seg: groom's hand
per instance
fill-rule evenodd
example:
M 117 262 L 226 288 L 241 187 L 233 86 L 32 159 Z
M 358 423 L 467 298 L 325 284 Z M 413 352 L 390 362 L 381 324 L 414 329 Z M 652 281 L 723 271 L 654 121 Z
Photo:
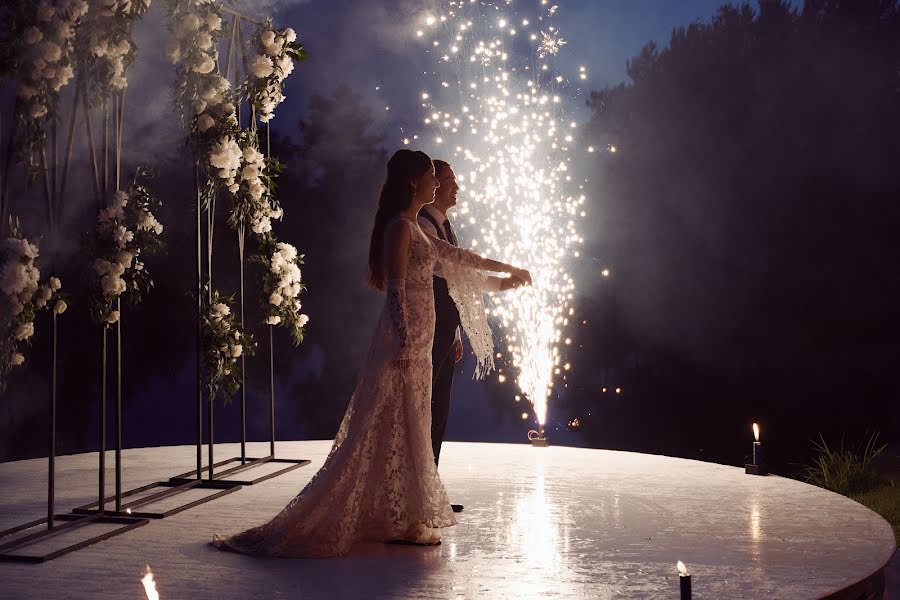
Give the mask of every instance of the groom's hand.
M 455 362 L 459 362 L 461 360 L 463 353 L 463 349 L 462 345 L 461 340 L 455 340 L 454 345 L 454 354 Z

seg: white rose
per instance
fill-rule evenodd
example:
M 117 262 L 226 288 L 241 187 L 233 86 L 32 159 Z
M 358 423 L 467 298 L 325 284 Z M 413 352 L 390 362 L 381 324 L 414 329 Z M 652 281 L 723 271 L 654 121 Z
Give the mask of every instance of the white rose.
M 74 34 L 73 27 L 71 23 L 65 22 L 60 22 L 57 27 L 57 37 L 62 40 L 67 40 L 71 38 Z
M 292 58 L 285 54 L 278 61 L 278 66 L 282 74 L 282 78 L 285 78 L 291 74 L 294 68 L 294 64 Z
M 263 46 L 268 46 L 274 43 L 275 39 L 275 35 L 274 31 L 270 30 L 266 30 L 261 34 L 260 40 Z
M 296 32 L 291 28 L 289 27 L 284 30 L 283 34 L 285 39 L 289 43 L 293 43 L 297 38 Z
M 203 113 L 207 106 L 207 102 L 201 99 L 197 99 L 193 101 L 192 106 L 195 114 Z
M 273 64 L 271 59 L 262 55 L 257 55 L 251 65 L 251 70 L 257 78 L 268 78 L 273 72 Z
M 197 126 L 200 132 L 205 132 L 211 127 L 215 125 L 214 119 L 208 114 L 205 113 L 198 116 L 197 121 Z
M 29 100 L 37 94 L 37 90 L 31 86 L 23 85 L 19 91 L 19 97 L 25 100 Z
M 63 300 L 58 300 L 53 308 L 53 312 L 58 315 L 63 314 L 67 308 L 67 303 Z
M 20 341 L 25 340 L 29 338 L 33 335 L 34 331 L 34 326 L 32 322 L 28 322 L 19 325 L 16 329 L 14 335 L 15 339 Z
M 181 47 L 179 41 L 173 39 L 168 42 L 166 48 L 165 54 L 170 63 L 175 64 L 180 60 L 181 54 Z
M 193 66 L 193 71 L 198 73 L 205 74 L 212 72 L 215 67 L 215 61 L 211 57 L 207 55 L 203 55 Z
M 231 357 L 233 358 L 237 358 L 241 356 L 242 352 L 242 345 L 238 344 L 231 347 L 230 352 Z
M 10 359 L 10 365 L 15 366 L 22 365 L 24 362 L 24 356 L 20 353 L 14 353 Z
M 14 316 L 18 316 L 24 309 L 24 305 L 18 301 L 14 301 L 12 305 L 12 315 Z
M 266 53 L 272 56 L 278 55 L 282 51 L 284 43 L 284 40 L 277 38 L 270 44 L 264 45 Z
M 56 44 L 50 41 L 46 41 L 41 44 L 41 53 L 43 60 L 49 63 L 57 62 L 61 57 L 61 48 Z
M 54 291 L 58 291 L 61 287 L 61 282 L 59 278 L 55 277 L 51 277 L 49 281 L 50 288 Z
M 25 33 L 24 37 L 24 41 L 29 45 L 33 45 L 39 42 L 43 39 L 43 35 L 38 27 L 32 26 Z
M 206 18 L 206 24 L 207 28 L 211 31 L 217 31 L 221 28 L 222 22 L 221 18 L 217 15 L 213 13 L 209 13 Z
M 283 301 L 283 296 L 274 291 L 271 295 L 269 300 L 270 304 L 276 306 L 280 306 Z
M 120 265 L 125 269 L 130 268 L 134 256 L 131 252 L 125 251 L 121 251 L 118 255 L 117 260 Z
M 200 47 L 204 51 L 209 49 L 213 45 L 213 41 L 211 35 L 205 32 L 197 33 L 195 40 L 196 45 Z
M 281 321 L 281 317 L 277 315 L 272 315 L 274 316 L 269 316 L 266 320 L 266 324 L 271 325 L 278 325 Z
M 119 311 L 117 310 L 113 310 L 109 315 L 106 321 L 109 324 L 113 324 L 119 321 L 120 315 Z
M 190 13 L 183 18 L 181 22 L 182 32 L 193 32 L 199 29 L 201 23 L 199 18 L 196 14 Z
M 229 185 L 227 189 L 228 189 L 230 193 L 234 194 L 235 192 L 236 194 L 239 189 L 239 185 L 236 183 L 232 183 L 234 184 Z
M 258 167 L 254 164 L 248 164 L 242 169 L 241 174 L 243 180 L 247 181 L 257 179 L 259 176 L 259 171 Z
M 302 327 L 309 322 L 309 317 L 305 314 L 300 314 L 298 318 L 298 325 Z

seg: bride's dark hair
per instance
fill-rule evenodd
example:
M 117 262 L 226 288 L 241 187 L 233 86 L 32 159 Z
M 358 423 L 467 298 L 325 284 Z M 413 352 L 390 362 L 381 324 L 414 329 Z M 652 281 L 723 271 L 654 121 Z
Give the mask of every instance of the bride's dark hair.
M 402 149 L 394 153 L 387 163 L 387 177 L 381 191 L 371 236 L 366 284 L 380 291 L 385 289 L 385 276 L 382 261 L 384 241 L 384 231 L 388 222 L 400 212 L 409 207 L 414 193 L 411 182 L 425 174 L 433 166 L 430 158 L 425 152 Z

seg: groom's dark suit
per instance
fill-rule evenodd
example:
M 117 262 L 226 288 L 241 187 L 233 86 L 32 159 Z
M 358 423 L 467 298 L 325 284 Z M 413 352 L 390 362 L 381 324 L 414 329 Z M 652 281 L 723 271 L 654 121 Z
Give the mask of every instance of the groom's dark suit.
M 454 346 L 460 321 L 459 313 L 449 293 L 446 280 L 435 274 L 433 281 L 436 319 L 432 353 L 433 378 L 432 385 L 432 422 L 431 435 L 435 461 L 438 465 L 442 442 L 447 425 L 452 384 L 455 366 L 455 357 Z M 434 214 L 426 206 L 419 212 L 419 220 L 426 230 L 431 231 L 430 224 L 439 238 L 457 247 L 458 241 L 448 219 L 440 223 Z

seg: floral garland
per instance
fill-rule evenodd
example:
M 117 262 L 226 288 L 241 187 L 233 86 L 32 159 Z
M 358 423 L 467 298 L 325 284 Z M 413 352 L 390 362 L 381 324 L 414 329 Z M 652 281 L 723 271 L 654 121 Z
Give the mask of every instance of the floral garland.
M 76 50 L 79 54 L 78 61 L 79 74 L 83 80 L 88 97 L 92 104 L 115 93 L 123 90 L 127 86 L 126 69 L 134 60 L 136 47 L 132 38 L 133 24 L 148 10 L 151 0 L 102 0 L 92 2 L 78 29 L 76 37 Z
M 262 290 L 267 325 L 282 325 L 290 329 L 295 345 L 299 345 L 303 340 L 304 328 L 310 318 L 301 312 L 302 305 L 299 299 L 300 293 L 306 289 L 301 280 L 302 276 L 300 267 L 303 263 L 303 255 L 299 255 L 297 249 L 291 244 L 279 242 L 270 244 L 261 255 L 254 257 L 254 261 L 260 263 L 264 268 L 262 272 L 260 285 Z
M 11 41 L 15 46 L 11 53 L 11 69 L 17 74 L 20 84 L 17 98 L 16 119 L 18 128 L 16 145 L 29 177 L 35 177 L 43 171 L 40 158 L 45 146 L 44 118 L 57 118 L 59 93 L 74 75 L 74 37 L 81 20 L 89 8 L 85 0 L 43 0 L 39 2 L 18 2 L 12 18 L 14 34 Z
M 241 386 L 241 365 L 238 360 L 242 354 L 252 355 L 256 349 L 251 336 L 241 330 L 228 304 L 233 298 L 223 299 L 216 290 L 212 290 L 211 298 L 207 288 L 203 296 L 203 304 L 201 328 L 201 345 L 203 349 L 202 366 L 206 379 L 208 398 L 212 402 L 221 392 L 227 403 Z
M 62 314 L 67 308 L 66 301 L 59 296 L 61 281 L 53 276 L 44 284 L 40 284 L 40 271 L 34 264 L 39 254 L 38 247 L 23 237 L 15 220 L 11 219 L 9 236 L 0 245 L 0 319 L 0 392 L 5 390 L 8 376 L 13 367 L 23 364 L 25 359 L 19 345 L 29 342 L 34 333 L 34 322 L 38 312 L 52 305 L 54 314 Z
M 283 92 L 284 81 L 294 69 L 293 60 L 301 61 L 305 59 L 305 50 L 297 38 L 296 32 L 291 28 L 276 31 L 273 27 L 270 19 L 258 28 L 253 40 L 257 53 L 250 65 L 252 75 L 246 83 L 248 100 L 258 113 L 260 121 L 266 123 L 273 118 L 275 108 L 286 99 Z
M 91 284 L 91 314 L 96 323 L 108 325 L 118 322 L 120 315 L 115 306 L 121 295 L 127 292 L 131 303 L 136 305 L 153 286 L 153 281 L 142 259 L 162 250 L 164 246 L 160 238 L 163 228 L 152 212 L 159 210 L 160 203 L 146 186 L 139 183 L 140 171 L 133 181 L 128 191 L 116 191 L 108 207 L 100 210 L 97 217 L 97 227 L 88 243 L 94 259 L 92 265 L 95 277 Z

